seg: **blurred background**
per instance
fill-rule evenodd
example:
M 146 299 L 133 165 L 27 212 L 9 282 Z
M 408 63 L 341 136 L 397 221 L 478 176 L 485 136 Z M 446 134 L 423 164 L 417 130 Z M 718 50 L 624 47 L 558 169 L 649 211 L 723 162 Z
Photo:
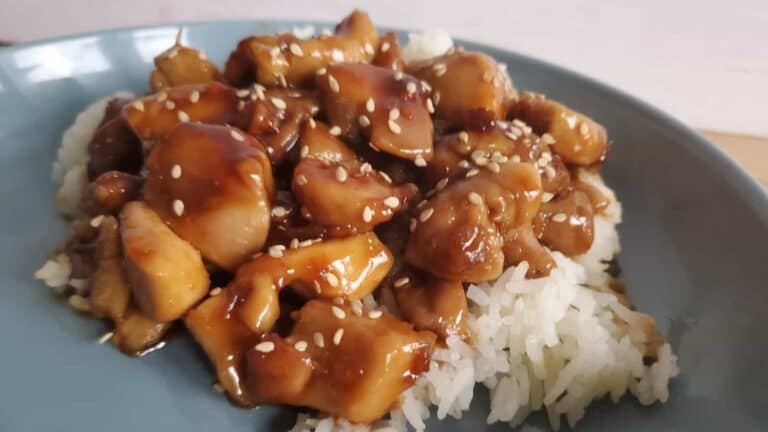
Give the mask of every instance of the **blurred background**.
M 337 21 L 354 7 L 364 8 L 378 25 L 411 29 L 444 29 L 456 37 L 466 38 L 525 53 L 578 71 L 622 89 L 661 108 L 704 133 L 745 166 L 763 182 L 768 184 L 768 0 L 734 0 L 726 2 L 645 0 L 641 2 L 584 0 L 546 1 L 475 0 L 468 2 L 397 0 L 380 1 L 312 0 L 280 1 L 252 0 L 133 0 L 129 1 L 57 0 L 0 0 L 0 41 L 18 42 L 111 28 L 185 21 L 282 18 Z

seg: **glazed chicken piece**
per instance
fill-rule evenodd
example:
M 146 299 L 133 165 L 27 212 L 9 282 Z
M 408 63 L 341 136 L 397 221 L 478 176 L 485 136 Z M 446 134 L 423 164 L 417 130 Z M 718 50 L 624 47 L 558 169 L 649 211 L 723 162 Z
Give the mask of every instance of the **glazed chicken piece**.
M 330 133 L 325 125 L 317 123 L 314 128 L 306 127 L 301 137 L 302 158 L 293 171 L 292 191 L 301 204 L 301 214 L 315 224 L 337 230 L 342 233 L 359 233 L 371 231 L 375 225 L 391 219 L 395 213 L 406 207 L 410 198 L 417 192 L 416 186 L 410 183 L 397 186 L 390 184 L 389 178 L 372 169 L 370 164 L 361 164 L 352 151 Z
M 401 72 L 365 64 L 340 64 L 329 66 L 316 77 L 316 85 L 320 92 L 321 104 L 330 124 L 338 130 L 339 134 L 349 139 L 355 139 L 360 136 L 368 140 L 371 147 L 402 158 L 414 161 L 418 166 L 424 166 L 432 157 L 433 126 L 427 104 L 428 93 L 418 80 Z
M 135 302 L 145 315 L 154 320 L 164 322 L 175 320 L 180 317 L 207 294 L 209 282 L 208 275 L 199 252 L 188 243 L 176 236 L 150 207 L 139 200 L 126 204 L 120 215 L 120 229 L 125 259 L 125 266 Z
M 114 170 L 130 173 L 138 173 L 142 165 L 143 159 L 141 142 L 131 129 L 125 119 L 120 116 L 121 110 L 131 100 L 119 98 L 111 99 L 106 107 L 104 117 L 88 145 L 88 161 L 87 170 L 89 179 L 93 180 L 103 173 Z
M 228 286 L 227 292 L 234 297 L 235 313 L 253 332 L 265 332 L 271 330 L 280 312 L 278 294 L 281 289 L 288 286 L 305 298 L 335 298 L 360 299 L 373 291 L 391 268 L 393 258 L 390 252 L 379 240 L 373 232 L 356 236 L 316 242 L 309 241 L 288 249 L 279 245 L 271 246 L 268 254 L 259 255 L 238 270 L 235 280 Z
M 217 82 L 212 82 L 204 84 L 186 85 L 166 89 L 154 94 L 146 96 L 124 106 L 122 110 L 122 115 L 136 134 L 144 141 L 155 141 L 165 138 L 178 124 L 188 122 L 199 122 L 213 124 L 230 124 L 235 120 L 237 113 L 238 99 L 235 89 Z
M 307 303 L 300 311 L 291 335 L 284 339 L 276 335 L 267 335 L 247 353 L 247 388 L 254 403 L 277 403 L 314 408 L 356 423 L 370 423 L 384 415 L 396 404 L 401 393 L 413 384 L 420 374 L 428 369 L 435 338 L 431 332 L 417 332 L 408 324 L 380 311 L 373 311 L 357 315 L 351 308 L 335 306 L 327 302 L 314 300 Z
M 441 280 L 424 273 L 411 271 L 402 273 L 392 281 L 392 288 L 400 313 L 407 321 L 412 323 L 416 329 L 433 331 L 442 341 L 449 336 L 457 336 L 463 339 L 469 337 L 467 318 L 469 313 L 465 291 L 460 281 Z
M 86 193 L 83 199 L 84 207 L 88 214 L 97 215 L 108 214 L 116 216 L 127 202 L 135 200 L 139 198 L 144 178 L 119 171 L 109 171 L 100 175 L 88 185 Z
M 178 41 L 175 45 L 157 56 L 154 61 L 156 67 L 150 75 L 149 82 L 150 88 L 155 92 L 171 87 L 193 84 L 201 84 L 219 80 L 220 74 L 216 66 L 206 58 L 204 54 L 199 50 L 183 46 Z
M 520 122 L 512 123 L 497 121 L 494 126 L 481 131 L 468 130 L 440 136 L 435 142 L 435 156 L 426 170 L 425 181 L 428 187 L 432 187 L 443 181 L 465 176 L 471 170 L 484 168 L 495 170 L 498 165 L 508 161 L 519 162 L 527 162 L 536 165 L 541 176 L 544 191 L 553 195 L 568 187 L 571 182 L 569 171 L 558 155 L 553 154 L 549 145 L 552 141 L 551 135 L 539 137 L 531 132 L 530 128 Z
M 155 146 L 147 159 L 148 176 L 144 189 L 144 198 L 152 208 L 175 233 L 198 249 L 206 259 L 225 269 L 234 270 L 263 247 L 270 225 L 270 205 L 274 190 L 270 162 L 263 147 L 257 140 L 241 130 L 223 126 L 184 123 L 175 128 L 167 138 Z
M 402 55 L 402 49 L 395 33 L 388 32 L 379 39 L 379 46 L 375 56 L 372 62 L 373 65 L 382 67 L 398 71 L 402 71 L 404 67 L 404 61 Z
M 542 95 L 525 91 L 509 112 L 509 118 L 517 118 L 529 124 L 537 134 L 549 133 L 554 139 L 553 150 L 569 164 L 585 166 L 603 162 L 609 147 L 606 129 L 588 117 L 569 108 L 559 103 L 548 99 Z
M 115 328 L 112 340 L 117 347 L 124 353 L 130 355 L 139 356 L 151 350 L 162 342 L 163 338 L 170 329 L 172 322 L 162 322 L 150 318 L 134 308 L 130 307 L 122 318 L 115 322 Z
M 227 61 L 224 74 L 227 81 L 238 86 L 246 86 L 256 82 L 268 86 L 289 86 L 302 87 L 311 86 L 315 71 L 334 63 L 355 63 L 368 62 L 373 58 L 378 38 L 376 30 L 366 13 L 355 10 L 336 27 L 335 35 L 322 35 L 307 39 L 300 39 L 292 34 L 254 36 L 241 40 Z
M 96 251 L 96 269 L 89 280 L 91 312 L 95 316 L 101 318 L 108 318 L 116 321 L 124 316 L 130 304 L 131 290 L 123 264 L 122 248 L 117 218 L 110 216 L 105 216 L 99 226 L 99 234 Z
M 576 256 L 587 252 L 593 243 L 594 233 L 594 227 L 593 223 L 594 211 L 589 195 L 578 189 L 573 188 L 560 194 L 554 199 L 542 205 L 536 217 L 534 224 L 534 230 L 541 243 L 568 256 Z
M 542 194 L 540 178 L 536 169 L 532 164 L 507 162 L 500 163 L 498 173 L 487 169 L 479 170 L 454 183 L 450 184 L 427 201 L 417 207 L 417 216 L 406 250 L 406 259 L 408 263 L 442 279 L 478 282 L 496 279 L 506 266 L 516 264 L 529 255 L 521 257 L 513 252 L 521 246 L 518 241 L 522 232 L 531 231 L 531 223 L 539 208 Z M 541 267 L 530 263 L 529 275 L 545 275 L 555 265 L 550 257 L 547 262 L 538 263 Z M 547 256 L 545 250 L 538 244 L 539 251 Z
M 406 66 L 406 71 L 420 79 L 428 82 L 432 89 L 432 99 L 436 112 L 436 117 L 450 128 L 458 128 L 477 123 L 484 123 L 497 119 L 503 119 L 511 100 L 515 98 L 516 93 L 504 71 L 492 57 L 479 52 L 465 52 L 461 50 L 452 50 L 444 55 L 421 61 L 414 62 Z
M 236 123 L 241 125 L 252 135 L 262 142 L 273 164 L 279 164 L 294 146 L 298 139 L 302 124 L 312 117 L 318 112 L 319 106 L 313 94 L 305 91 L 293 89 L 266 89 L 257 83 L 250 92 L 250 97 L 248 101 L 241 104 L 242 108 Z

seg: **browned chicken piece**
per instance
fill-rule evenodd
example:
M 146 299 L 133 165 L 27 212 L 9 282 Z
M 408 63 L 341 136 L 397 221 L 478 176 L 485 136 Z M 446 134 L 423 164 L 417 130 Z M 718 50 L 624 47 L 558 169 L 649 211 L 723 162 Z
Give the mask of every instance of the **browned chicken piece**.
M 566 163 L 584 166 L 600 163 L 605 159 L 609 145 L 605 128 L 588 117 L 569 108 L 559 103 L 548 99 L 542 95 L 525 91 L 509 112 L 509 119 L 517 118 L 529 124 L 537 134 L 549 133 L 554 140 L 552 147 L 554 151 L 564 159 Z
M 142 177 L 119 171 L 109 171 L 99 176 L 89 184 L 84 199 L 83 204 L 87 213 L 93 215 L 99 215 L 106 214 L 117 215 L 127 202 L 135 200 L 139 198 L 144 181 Z
M 375 56 L 371 64 L 378 66 L 398 71 L 402 71 L 404 67 L 404 61 L 402 55 L 402 49 L 397 38 L 396 34 L 392 32 L 388 32 L 381 37 L 379 41 L 379 46 Z
M 93 315 L 100 318 L 109 318 L 113 320 L 119 320 L 124 316 L 130 304 L 131 288 L 124 268 L 120 232 L 117 219 L 112 216 L 105 216 L 99 226 L 99 235 L 96 254 L 97 266 L 89 281 L 90 293 L 89 298 Z
M 428 93 L 418 80 L 401 72 L 365 64 L 340 64 L 328 66 L 325 72 L 317 75 L 316 83 L 320 93 L 321 105 L 333 129 L 346 138 L 353 139 L 362 136 L 367 139 L 373 148 L 413 161 L 419 166 L 424 166 L 432 157 L 433 124 L 427 106 Z
M 241 321 L 232 316 L 229 312 L 231 305 L 230 296 L 222 294 L 210 297 L 189 312 L 184 321 L 187 328 L 196 340 L 200 344 L 215 368 L 219 383 L 230 397 L 232 401 L 242 406 L 250 406 L 251 402 L 245 388 L 245 356 L 247 352 L 259 339 L 259 335 L 250 331 Z
M 360 11 L 355 11 L 336 27 L 336 35 L 322 35 L 307 39 L 300 39 L 290 33 L 275 35 L 254 36 L 241 40 L 227 61 L 224 74 L 227 81 L 237 86 L 246 86 L 256 82 L 268 86 L 287 85 L 299 87 L 311 86 L 314 75 L 317 70 L 334 63 L 355 63 L 368 62 L 373 58 L 378 37 L 375 28 L 367 15 Z
M 147 159 L 148 178 L 144 188 L 144 198 L 178 236 L 189 242 L 208 260 L 225 269 L 233 270 L 263 247 L 270 225 L 270 204 L 274 191 L 270 162 L 262 145 L 254 138 L 239 129 L 221 126 L 185 123 L 178 126 L 166 139 L 155 146 Z
M 276 245 L 270 247 L 269 253 L 258 256 L 238 270 L 236 277 L 226 290 L 234 297 L 235 313 L 253 332 L 265 332 L 271 330 L 279 314 L 278 292 L 287 286 L 306 298 L 335 298 L 360 299 L 373 291 L 391 268 L 393 259 L 391 253 L 379 240 L 373 232 L 360 235 L 339 239 L 312 242 L 292 248 Z
M 496 119 L 503 119 L 506 113 L 511 100 L 517 95 L 505 73 L 493 58 L 480 52 L 466 52 L 462 50 L 453 50 L 446 54 L 407 65 L 406 70 L 418 78 L 427 81 L 432 89 L 432 99 L 436 112 L 436 116 L 450 128 L 465 127 L 479 122 L 484 123 Z
M 208 291 L 209 281 L 208 275 L 199 252 L 188 243 L 177 236 L 148 205 L 138 200 L 125 205 L 120 215 L 120 229 L 125 259 L 125 267 L 135 303 L 146 316 L 154 320 L 165 322 L 177 319 L 204 297 Z
M 139 99 L 123 107 L 122 115 L 136 134 L 144 141 L 152 141 L 159 140 L 167 136 L 178 124 L 188 122 L 199 122 L 213 124 L 230 124 L 235 120 L 237 113 L 238 99 L 235 89 L 216 81 L 204 84 L 186 85 L 166 89 Z
M 406 260 L 412 265 L 443 279 L 479 282 L 497 279 L 505 266 L 518 263 L 505 257 L 516 232 L 529 227 L 538 210 L 542 196 L 540 177 L 535 166 L 528 163 L 505 162 L 499 164 L 498 173 L 487 168 L 467 174 L 464 179 L 448 185 L 429 200 L 417 207 L 417 215 L 406 251 Z M 541 270 L 531 267 L 528 274 L 534 274 Z
M 391 219 L 395 213 L 407 207 L 408 201 L 418 191 L 414 184 L 392 185 L 387 178 L 367 165 L 360 164 L 356 157 L 348 158 L 354 154 L 345 147 L 343 143 L 330 134 L 325 125 L 317 123 L 314 128 L 306 128 L 301 139 L 303 157 L 293 171 L 292 191 L 301 204 L 301 213 L 307 219 L 320 226 L 340 229 L 347 233 L 358 233 L 371 231 L 375 225 Z
M 594 210 L 589 195 L 577 189 L 571 189 L 562 193 L 547 203 L 543 203 L 535 219 L 534 230 L 541 243 L 568 256 L 576 256 L 587 252 L 592 244 L 594 236 L 594 226 L 593 222 Z
M 504 237 L 504 249 L 505 266 L 521 264 L 524 261 L 529 265 L 526 273 L 526 278 L 535 278 L 547 276 L 556 265 L 551 255 L 542 245 L 535 233 L 531 223 L 527 223 L 517 228 L 507 231 Z
M 335 306 L 324 301 L 314 300 L 307 303 L 298 313 L 298 318 L 290 336 L 284 339 L 274 335 L 267 335 L 247 353 L 247 387 L 253 403 L 279 403 L 297 406 L 307 406 L 356 423 L 371 423 L 387 413 L 398 401 L 400 394 L 428 369 L 435 338 L 431 332 L 416 332 L 412 326 L 389 315 L 374 311 L 357 315 L 351 308 Z
M 431 187 L 437 185 L 442 180 L 463 177 L 469 170 L 485 168 L 495 170 L 498 165 L 509 161 L 516 162 L 528 162 L 536 165 L 541 176 L 543 190 L 553 195 L 568 187 L 571 181 L 569 171 L 558 155 L 552 153 L 549 144 L 551 136 L 540 137 L 534 135 L 526 125 L 498 121 L 494 126 L 482 131 L 469 130 L 441 136 L 435 142 L 435 156 L 426 170 L 426 184 Z
M 153 92 L 172 87 L 183 85 L 208 83 L 219 79 L 220 74 L 216 66 L 199 50 L 177 44 L 155 57 L 154 62 L 156 67 L 149 76 L 149 85 Z
M 595 213 L 600 213 L 607 209 L 611 202 L 611 200 L 602 192 L 594 186 L 586 182 L 579 180 L 577 180 L 572 183 L 573 188 L 582 192 L 587 195 L 591 203 Z
M 257 83 L 250 93 L 249 101 L 243 102 L 237 123 L 241 125 L 252 135 L 262 142 L 272 162 L 277 165 L 294 146 L 298 139 L 302 124 L 315 115 L 319 108 L 318 103 L 314 95 L 306 91 L 291 89 L 266 89 Z
M 112 338 L 113 342 L 123 353 L 135 356 L 139 356 L 151 350 L 159 344 L 172 325 L 172 322 L 161 322 L 150 318 L 132 307 L 130 307 L 122 318 L 115 322 L 116 326 Z
M 141 142 L 120 113 L 123 106 L 131 101 L 127 99 L 117 98 L 110 100 L 105 110 L 105 114 L 100 125 L 88 145 L 88 154 L 89 158 L 87 167 L 88 177 L 91 181 L 103 173 L 114 170 L 130 173 L 137 173 L 140 169 L 143 161 L 142 148 Z
M 97 267 L 97 258 L 99 230 L 92 226 L 92 219 L 89 217 L 76 219 L 70 224 L 69 236 L 66 242 L 61 249 L 68 257 L 70 261 L 72 270 L 69 278 L 80 279 L 89 279 Z
M 413 323 L 416 329 L 432 331 L 443 340 L 449 336 L 457 336 L 463 339 L 469 337 L 469 331 L 467 321 L 469 312 L 464 289 L 461 282 L 438 279 L 429 275 L 416 272 L 406 272 L 393 279 L 392 286 L 400 314 L 409 322 Z

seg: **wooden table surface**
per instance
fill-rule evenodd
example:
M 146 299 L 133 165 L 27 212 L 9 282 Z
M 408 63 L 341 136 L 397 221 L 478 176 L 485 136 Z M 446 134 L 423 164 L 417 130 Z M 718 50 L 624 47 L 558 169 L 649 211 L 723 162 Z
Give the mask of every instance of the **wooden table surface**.
M 719 132 L 702 130 L 701 133 L 723 150 L 765 186 L 768 187 L 768 138 L 724 133 Z

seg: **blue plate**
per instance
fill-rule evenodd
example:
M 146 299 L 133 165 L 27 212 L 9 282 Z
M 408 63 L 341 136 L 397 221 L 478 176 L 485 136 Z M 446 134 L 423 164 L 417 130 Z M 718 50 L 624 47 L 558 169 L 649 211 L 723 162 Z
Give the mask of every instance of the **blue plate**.
M 177 337 L 164 349 L 138 361 L 94 341 L 107 329 L 101 322 L 79 316 L 33 278 L 32 274 L 65 236 L 66 225 L 54 208 L 50 169 L 63 130 L 86 105 L 121 88 L 144 92 L 154 56 L 171 45 L 178 27 L 166 26 L 102 32 L 0 49 L 0 345 L 0 431 L 110 431 L 171 430 L 219 432 L 282 430 L 293 421 L 293 411 L 270 406 L 246 411 L 233 406 L 211 389 L 214 377 L 202 353 L 188 337 Z M 466 48 L 483 50 L 506 63 L 517 87 L 543 92 L 591 116 L 607 126 L 614 143 L 605 171 L 608 182 L 616 189 L 625 209 L 625 221 L 620 228 L 624 248 L 621 259 L 631 296 L 640 309 L 652 313 L 679 356 L 682 375 L 671 384 L 671 397 L 667 405 L 646 408 L 628 400 L 617 405 L 597 403 L 580 425 L 582 431 L 626 431 L 756 431 L 768 429 L 768 404 L 764 395 L 768 384 L 768 346 L 764 342 L 768 323 L 768 199 L 763 189 L 722 153 L 691 130 L 657 110 L 609 87 L 555 66 L 492 47 L 465 42 Z M 202 49 L 221 65 L 238 40 L 248 34 L 290 30 L 297 22 L 227 22 L 184 25 L 186 44 Z M 461 420 L 434 422 L 430 430 L 505 430 L 504 425 L 486 426 L 487 394 L 477 386 L 472 410 Z M 544 418 L 533 416 L 523 430 L 545 430 Z

